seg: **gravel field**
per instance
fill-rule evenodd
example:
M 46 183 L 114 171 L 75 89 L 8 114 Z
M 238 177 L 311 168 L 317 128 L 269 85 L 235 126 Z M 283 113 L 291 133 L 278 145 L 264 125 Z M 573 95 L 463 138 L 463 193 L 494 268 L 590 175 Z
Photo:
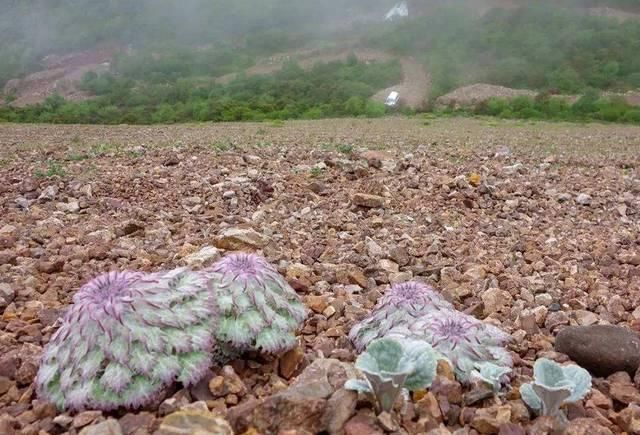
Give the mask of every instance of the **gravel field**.
M 620 372 L 594 379 L 592 394 L 568 407 L 569 424 L 562 427 L 550 417 L 536 417 L 521 401 L 517 386 L 531 379 L 533 362 L 542 356 L 564 363 L 568 357 L 554 349 L 555 334 L 570 325 L 616 324 L 640 333 L 640 127 L 596 124 L 532 123 L 486 119 L 410 119 L 397 117 L 378 120 L 347 119 L 301 122 L 125 126 L 27 125 L 0 124 L 0 434 L 54 434 L 115 435 L 232 433 L 270 434 L 343 433 L 347 434 L 412 433 L 589 434 L 640 433 L 640 374 Z M 241 247 L 261 253 L 283 273 L 310 310 L 296 348 L 279 358 L 250 355 L 210 374 L 199 386 L 187 389 L 177 385 L 155 406 L 134 412 L 105 413 L 90 410 L 75 414 L 63 413 L 36 398 L 33 382 L 41 353 L 57 326 L 57 320 L 81 284 L 104 271 L 128 269 L 154 271 L 186 265 L 198 268 L 217 260 L 229 244 L 231 228 L 241 235 Z M 369 313 L 388 285 L 413 279 L 432 285 L 458 309 L 502 328 L 515 338 L 510 347 L 515 363 L 510 389 L 506 395 L 477 399 L 478 391 L 453 380 L 447 367 L 441 368 L 439 388 L 413 395 L 408 405 L 388 416 L 376 417 L 372 403 L 340 387 L 357 356 L 347 336 L 352 325 Z M 593 340 L 592 352 L 604 355 L 620 353 L 607 339 Z M 321 382 L 329 390 L 323 397 L 314 397 Z M 207 421 L 208 431 L 194 432 L 201 421 Z

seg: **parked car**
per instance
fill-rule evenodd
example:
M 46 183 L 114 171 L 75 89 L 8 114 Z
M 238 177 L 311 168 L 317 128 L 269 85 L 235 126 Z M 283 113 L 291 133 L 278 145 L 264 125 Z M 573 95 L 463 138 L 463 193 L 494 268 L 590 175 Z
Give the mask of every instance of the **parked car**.
M 399 93 L 395 91 L 392 91 L 388 96 L 385 102 L 385 105 L 389 107 L 396 107 L 399 101 L 400 97 Z

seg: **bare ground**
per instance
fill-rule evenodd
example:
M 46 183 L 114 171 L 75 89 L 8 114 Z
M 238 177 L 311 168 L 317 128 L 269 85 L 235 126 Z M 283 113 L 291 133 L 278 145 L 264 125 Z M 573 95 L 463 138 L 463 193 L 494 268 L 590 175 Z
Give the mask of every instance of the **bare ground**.
M 229 394 L 198 404 L 225 415 L 241 434 L 236 403 L 251 408 L 252 399 L 266 400 L 286 388 L 307 365 L 323 355 L 349 363 L 356 357 L 345 335 L 356 320 L 369 311 L 390 281 L 412 278 L 431 283 L 458 307 L 505 328 L 517 341 L 511 348 L 516 361 L 514 386 L 530 379 L 533 360 L 544 355 L 564 362 L 566 357 L 553 351 L 554 336 L 563 326 L 584 322 L 586 312 L 602 323 L 614 323 L 640 331 L 640 127 L 535 123 L 457 119 L 418 120 L 391 118 L 373 121 L 348 119 L 278 124 L 214 124 L 135 127 L 20 125 L 0 124 L 0 283 L 0 427 L 6 434 L 74 434 L 108 416 L 98 412 L 69 417 L 36 400 L 32 384 L 41 350 L 55 329 L 54 322 L 80 284 L 99 273 L 114 269 L 158 270 L 184 264 L 188 255 L 214 244 L 219 231 L 230 226 L 255 229 L 270 242 L 260 251 L 288 277 L 313 311 L 301 333 L 301 359 L 290 373 L 284 360 L 241 360 L 232 365 L 248 391 L 242 395 Z M 409 433 L 424 433 L 425 413 L 451 430 L 480 425 L 479 416 L 510 408 L 507 420 L 540 434 L 545 422 L 526 411 L 516 390 L 500 403 L 490 399 L 466 406 L 434 399 L 429 409 L 422 398 L 397 422 Z M 590 430 L 622 432 L 627 405 L 617 393 L 617 379 L 601 379 L 594 382 L 594 393 L 572 410 L 571 418 L 587 417 Z M 127 433 L 152 434 L 170 403 L 196 403 L 201 394 L 183 389 L 171 393 L 173 402 L 131 414 L 110 414 Z M 346 433 L 385 433 L 366 400 L 347 416 Z M 369 209 L 356 206 L 353 199 L 358 192 L 381 196 L 379 206 Z M 271 413 L 255 424 L 287 425 Z M 634 384 L 625 385 L 625 398 L 640 397 Z M 535 311 L 535 325 L 524 325 L 521 318 Z M 578 194 L 590 195 L 590 204 L 578 204 Z M 497 289 L 502 292 L 500 301 L 486 297 Z M 370 239 L 380 246 L 382 254 L 371 249 Z

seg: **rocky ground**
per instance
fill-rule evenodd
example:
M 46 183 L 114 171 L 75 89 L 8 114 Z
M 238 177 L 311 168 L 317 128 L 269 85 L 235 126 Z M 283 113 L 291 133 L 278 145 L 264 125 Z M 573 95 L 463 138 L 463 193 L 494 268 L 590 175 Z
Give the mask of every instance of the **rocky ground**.
M 533 360 L 543 356 L 562 362 L 569 358 L 553 349 L 556 334 L 568 325 L 618 324 L 640 332 L 640 128 L 611 125 L 530 124 L 493 120 L 392 118 L 383 120 L 334 120 L 311 122 L 136 127 L 0 125 L 0 434 L 144 434 L 231 433 L 268 434 L 343 433 L 347 434 L 416 433 L 589 434 L 640 433 L 640 377 L 630 370 L 595 379 L 591 396 L 567 409 L 571 423 L 563 430 L 551 419 L 532 415 L 519 398 L 518 385 L 531 379 Z M 77 415 L 61 413 L 36 398 L 32 386 L 40 354 L 56 326 L 56 320 L 80 284 L 102 272 L 114 269 L 160 270 L 186 264 L 199 267 L 217 259 L 228 247 L 258 250 L 278 266 L 312 311 L 301 333 L 299 347 L 278 359 L 251 356 L 216 370 L 196 388 L 168 391 L 165 400 L 146 410 L 108 414 L 88 410 Z M 501 397 L 489 397 L 454 381 L 446 364 L 431 391 L 414 394 L 409 404 L 390 415 L 376 416 L 369 401 L 341 388 L 353 371 L 354 351 L 346 336 L 352 324 L 369 312 L 388 284 L 411 279 L 429 282 L 460 309 L 500 326 L 513 335 L 514 388 Z M 586 351 L 615 357 L 622 351 L 604 337 Z

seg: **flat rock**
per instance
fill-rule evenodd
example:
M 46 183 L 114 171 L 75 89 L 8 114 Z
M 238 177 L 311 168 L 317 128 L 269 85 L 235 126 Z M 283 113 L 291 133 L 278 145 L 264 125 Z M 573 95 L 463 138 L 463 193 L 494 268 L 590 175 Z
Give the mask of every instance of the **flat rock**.
M 213 413 L 199 410 L 181 410 L 165 417 L 162 422 L 158 430 L 153 435 L 189 435 L 193 434 L 202 435 L 233 435 L 234 433 L 229 424 L 225 419 L 220 416 Z
M 103 422 L 94 425 L 88 426 L 81 430 L 79 435 L 123 435 L 121 427 L 117 420 L 109 419 Z
M 268 238 L 252 229 L 238 228 L 228 228 L 221 231 L 215 243 L 216 247 L 220 249 L 230 250 L 230 251 L 259 249 L 265 247 L 269 242 Z
M 353 201 L 356 205 L 367 208 L 380 208 L 384 206 L 384 198 L 380 196 L 358 193 L 353 196 Z
M 555 350 L 568 355 L 571 359 L 597 376 L 606 376 L 619 371 L 626 371 L 633 376 L 640 365 L 640 337 L 628 329 L 623 327 L 611 325 L 593 325 L 589 326 L 573 326 L 564 328 L 557 336 L 555 344 Z

